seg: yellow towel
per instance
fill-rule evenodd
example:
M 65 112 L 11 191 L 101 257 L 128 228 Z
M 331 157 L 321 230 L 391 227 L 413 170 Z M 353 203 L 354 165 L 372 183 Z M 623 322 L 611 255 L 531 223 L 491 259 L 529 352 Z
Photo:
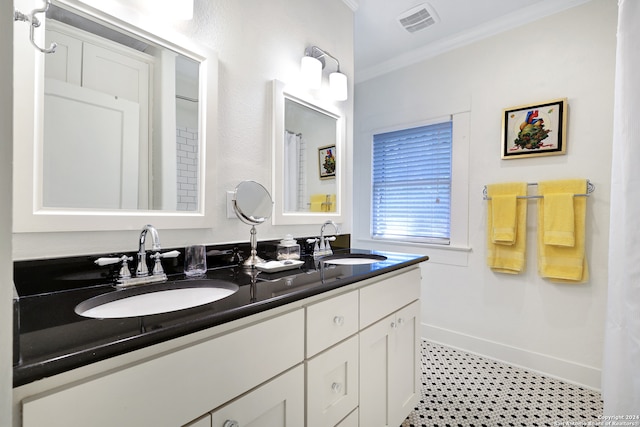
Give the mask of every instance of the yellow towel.
M 493 184 L 487 186 L 487 196 L 492 199 L 488 201 L 487 224 L 487 264 L 493 271 L 512 274 L 517 274 L 523 271 L 525 267 L 526 235 L 526 225 L 527 203 L 527 199 L 516 199 L 515 232 L 515 242 L 511 245 L 494 243 L 492 233 L 493 227 L 493 198 L 506 195 L 513 197 L 518 195 L 523 196 L 527 194 L 527 183 L 506 183 L 504 184 Z
M 336 212 L 336 194 L 314 194 L 310 196 L 310 212 Z
M 585 251 L 586 197 L 573 197 L 574 237 L 574 246 L 566 246 L 548 245 L 544 243 L 545 217 L 545 205 L 548 194 L 585 194 L 587 188 L 585 179 L 577 179 L 573 180 L 563 180 L 542 182 L 538 183 L 538 193 L 543 196 L 538 202 L 538 271 L 541 276 L 558 282 L 575 283 L 580 283 L 588 281 L 588 269 Z
M 320 203 L 325 202 L 325 201 L 327 198 L 327 194 L 314 194 L 310 196 L 310 199 L 311 203 Z
M 322 204 L 318 202 L 311 202 L 310 205 L 310 211 L 313 212 L 322 212 Z
M 573 193 L 550 193 L 544 195 L 544 227 L 543 234 L 544 244 L 548 245 L 565 246 L 571 247 L 575 246 L 575 231 L 574 222 L 575 224 Z
M 498 244 L 506 244 L 511 245 L 515 243 L 516 239 L 516 203 L 517 199 L 515 194 L 509 195 L 495 195 L 491 197 L 492 219 L 492 224 L 491 228 L 492 238 L 492 242 Z

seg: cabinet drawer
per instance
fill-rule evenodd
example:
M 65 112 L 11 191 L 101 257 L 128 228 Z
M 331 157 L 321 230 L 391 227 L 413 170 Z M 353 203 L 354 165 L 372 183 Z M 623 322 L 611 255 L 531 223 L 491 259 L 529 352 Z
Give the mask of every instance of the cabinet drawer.
M 338 342 L 354 334 L 358 331 L 358 291 L 354 291 L 311 305 L 307 307 L 306 349 L 307 359 Z
M 362 288 L 359 290 L 360 306 L 360 330 L 410 303 L 420 298 L 421 278 L 419 267 L 411 270 Z
M 292 370 L 285 373 L 223 407 L 211 413 L 212 427 L 224 427 L 228 425 L 236 425 L 240 427 L 251 426 L 259 427 L 266 426 L 275 427 L 304 426 L 304 366 L 300 365 Z
M 307 427 L 331 427 L 335 425 L 357 407 L 359 391 L 358 344 L 358 337 L 354 336 L 346 341 L 316 356 L 307 362 Z
M 23 400 L 23 427 L 59 426 L 63 427 L 86 426 L 89 419 L 92 427 L 133 426 L 172 426 L 181 425 L 242 394 L 304 360 L 304 311 L 299 309 L 153 359 L 80 383 L 72 384 L 57 392 L 34 396 Z

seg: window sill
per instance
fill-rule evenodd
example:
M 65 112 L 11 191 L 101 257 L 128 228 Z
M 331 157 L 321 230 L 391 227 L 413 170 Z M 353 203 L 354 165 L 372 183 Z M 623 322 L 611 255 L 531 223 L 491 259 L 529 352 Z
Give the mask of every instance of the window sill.
M 395 241 L 371 239 L 362 239 L 354 238 L 352 242 L 353 247 L 365 249 L 415 253 L 429 256 L 429 263 L 434 263 L 459 266 L 467 266 L 469 253 L 472 251 L 472 247 L 457 245 L 443 245 Z

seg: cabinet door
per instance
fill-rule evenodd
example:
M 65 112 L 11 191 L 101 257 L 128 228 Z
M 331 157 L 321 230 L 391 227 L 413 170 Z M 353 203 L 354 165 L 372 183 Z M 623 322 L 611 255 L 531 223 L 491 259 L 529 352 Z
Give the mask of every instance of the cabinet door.
M 417 403 L 419 389 L 419 300 L 414 303 L 383 319 L 364 330 L 360 334 L 360 425 L 370 427 L 399 426 Z
M 304 425 L 304 367 L 300 365 L 292 370 L 287 372 L 212 413 L 212 427 L 226 427 L 230 426 L 247 427 L 287 427 Z
M 388 426 L 387 394 L 389 375 L 387 368 L 389 364 L 391 325 L 395 317 L 391 315 L 374 324 L 370 327 L 360 332 L 360 398 L 359 409 L 361 426 L 374 427 Z
M 420 351 L 420 303 L 417 301 L 397 312 L 395 316 L 395 323 L 391 326 L 392 330 L 390 346 L 389 387 L 388 395 L 389 401 L 389 426 L 399 426 L 415 407 L 419 398 L 419 391 L 420 383 L 419 379 Z
M 307 427 L 332 427 L 358 406 L 358 336 L 353 337 L 322 353 L 307 362 Z

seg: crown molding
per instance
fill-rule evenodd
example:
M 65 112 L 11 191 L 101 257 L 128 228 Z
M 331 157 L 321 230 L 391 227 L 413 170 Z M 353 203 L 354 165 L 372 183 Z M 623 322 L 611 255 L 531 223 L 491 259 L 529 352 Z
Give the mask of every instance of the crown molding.
M 586 3 L 592 0 L 546 0 L 524 8 L 471 29 L 446 38 L 441 39 L 417 49 L 402 54 L 373 66 L 357 71 L 354 79 L 356 84 L 409 66 L 437 56 L 450 51 L 526 24 Z

